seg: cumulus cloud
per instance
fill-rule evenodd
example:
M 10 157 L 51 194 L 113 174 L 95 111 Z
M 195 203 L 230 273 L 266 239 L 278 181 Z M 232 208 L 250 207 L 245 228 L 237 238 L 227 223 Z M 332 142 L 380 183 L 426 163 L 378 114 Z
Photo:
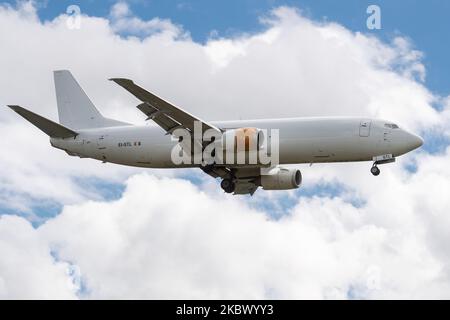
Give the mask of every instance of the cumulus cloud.
M 180 37 L 184 35 L 181 28 L 175 25 L 169 20 L 156 18 L 146 21 L 136 17 L 130 9 L 128 4 L 125 2 L 118 2 L 112 6 L 110 13 L 111 28 L 115 32 L 120 33 L 124 33 L 128 35 L 145 36 L 151 35 L 157 33 L 164 34 L 171 38 L 174 37 Z M 188 35 L 184 34 L 187 38 Z
M 27 238 L 18 240 L 6 233 L 3 238 L 21 248 L 33 249 L 31 242 L 41 244 L 43 248 L 34 254 L 39 257 L 32 264 L 39 270 L 45 267 L 57 269 L 59 262 L 49 262 L 49 251 L 57 252 L 58 259 L 76 264 L 86 288 L 85 292 L 78 293 L 80 298 L 342 298 L 442 298 L 450 295 L 448 262 L 449 256 L 444 244 L 448 243 L 447 229 L 450 223 L 446 217 L 449 201 L 444 196 L 439 204 L 423 202 L 450 185 L 448 175 L 437 163 L 439 159 L 429 159 L 431 165 L 413 178 L 403 182 L 388 176 L 394 181 L 367 198 L 367 204 L 358 208 L 338 198 L 303 198 L 282 218 L 273 221 L 265 212 L 253 209 L 244 202 L 217 195 L 208 195 L 187 181 L 170 178 L 158 178 L 144 174 L 131 177 L 122 198 L 113 202 L 91 202 L 65 207 L 60 215 L 34 230 L 21 218 L 2 218 L 4 229 L 14 230 L 15 225 L 24 225 L 19 234 Z M 433 189 L 422 189 L 422 175 L 431 176 L 436 174 L 441 176 Z M 392 198 L 392 193 L 403 194 L 402 198 L 381 209 L 378 205 Z M 70 293 L 71 276 L 62 274 L 66 279 L 66 285 L 54 289 Z M 39 277 L 28 279 L 27 285 L 39 287 Z M 17 247 L 11 260 L 17 263 L 22 255 Z M 48 285 L 61 280 L 55 276 Z M 20 263 L 15 272 L 22 273 Z
M 22 218 L 11 216 L 0 216 L 0 250 L 2 257 L 0 260 L 0 299 L 71 299 L 76 298 L 76 293 L 74 284 L 68 272 L 69 268 L 68 264 L 63 262 L 55 262 L 53 257 L 51 256 L 48 244 L 32 227 L 30 223 Z
M 4 213 L 16 210 L 33 212 L 33 205 L 48 200 L 64 205 L 62 213 L 38 228 L 32 228 L 24 218 L 2 216 L 0 222 L 0 247 L 8 256 L 0 261 L 0 297 L 123 298 L 369 298 L 449 297 L 449 257 L 446 248 L 450 223 L 446 215 L 450 205 L 444 191 L 449 189 L 450 174 L 446 165 L 450 159 L 449 149 L 435 154 L 417 152 L 402 158 L 398 164 L 382 167 L 383 175 L 376 180 L 369 176 L 367 164 L 316 165 L 303 169 L 305 187 L 316 187 L 328 183 L 338 185 L 341 192 L 336 196 L 302 196 L 302 192 L 259 192 L 251 199 L 223 195 L 214 181 L 206 176 L 196 185 L 172 177 L 180 173 L 155 171 L 150 176 L 137 169 L 102 164 L 92 160 L 72 158 L 48 146 L 48 139 L 8 109 L 0 112 L 0 134 L 5 137 L 0 155 L 0 206 L 9 208 Z M 64 13 L 51 21 L 40 21 L 32 2 L 24 2 L 18 7 L 0 6 L 0 42 L 8 49 L 0 52 L 0 86 L 6 89 L 0 97 L 0 104 L 20 104 L 52 119 L 57 119 L 51 70 L 71 69 L 94 102 L 106 116 L 134 123 L 143 123 L 143 117 L 136 109 L 137 101 L 121 89 L 106 81 L 110 77 L 128 77 L 204 119 L 221 119 L 340 115 L 387 118 L 425 134 L 447 135 L 450 122 L 448 98 L 436 97 L 423 84 L 426 74 L 421 54 L 408 39 L 399 36 L 389 43 L 361 33 L 354 33 L 335 23 L 319 23 L 304 17 L 295 8 L 279 7 L 260 19 L 266 29 L 254 34 L 243 34 L 228 38 L 213 37 L 203 44 L 194 42 L 180 25 L 157 18 L 144 20 L 134 15 L 126 3 L 118 2 L 112 8 L 108 18 L 82 16 L 81 29 L 68 29 Z M 125 193 L 118 201 L 108 202 L 78 183 L 82 178 L 121 183 L 130 176 Z M 70 269 L 79 270 L 83 289 L 78 286 Z M 35 273 L 26 274 L 31 265 L 36 265 Z M 172 178 L 155 177 L 170 174 Z

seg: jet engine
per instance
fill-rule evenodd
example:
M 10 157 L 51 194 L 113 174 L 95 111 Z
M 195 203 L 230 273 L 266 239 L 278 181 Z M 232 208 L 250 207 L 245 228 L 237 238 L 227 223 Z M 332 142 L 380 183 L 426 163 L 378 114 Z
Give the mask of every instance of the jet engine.
M 290 169 L 281 167 L 277 167 L 273 169 L 266 175 L 261 175 L 260 179 L 260 183 L 264 190 L 280 190 L 295 189 L 299 187 L 302 181 L 302 176 L 300 170 L 296 169 Z
M 225 163 L 244 164 L 259 164 L 258 153 L 263 147 L 264 141 L 264 133 L 261 129 L 251 127 L 247 128 L 228 129 L 222 134 L 222 142 L 221 140 Z

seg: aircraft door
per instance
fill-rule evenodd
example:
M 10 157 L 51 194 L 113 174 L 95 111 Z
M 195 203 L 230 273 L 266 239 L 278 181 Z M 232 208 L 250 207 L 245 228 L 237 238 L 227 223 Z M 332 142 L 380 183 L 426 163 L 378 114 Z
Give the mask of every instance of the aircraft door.
M 359 136 L 362 137 L 368 137 L 370 136 L 371 124 L 371 120 L 367 119 L 363 119 L 360 121 L 359 132 Z

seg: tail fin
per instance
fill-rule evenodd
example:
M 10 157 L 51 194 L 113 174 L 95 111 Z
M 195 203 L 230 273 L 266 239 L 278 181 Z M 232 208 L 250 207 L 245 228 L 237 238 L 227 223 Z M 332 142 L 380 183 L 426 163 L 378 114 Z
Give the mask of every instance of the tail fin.
M 58 71 L 54 71 L 54 77 L 58 110 L 59 118 L 60 123 L 74 129 L 81 129 L 105 127 L 128 125 L 125 123 L 103 117 L 88 97 L 72 75 L 69 70 L 60 70 Z
M 73 137 L 77 135 L 77 133 L 63 126 L 43 117 L 32 112 L 26 109 L 16 105 L 8 105 L 10 108 L 27 120 L 44 132 L 51 137 L 64 138 Z

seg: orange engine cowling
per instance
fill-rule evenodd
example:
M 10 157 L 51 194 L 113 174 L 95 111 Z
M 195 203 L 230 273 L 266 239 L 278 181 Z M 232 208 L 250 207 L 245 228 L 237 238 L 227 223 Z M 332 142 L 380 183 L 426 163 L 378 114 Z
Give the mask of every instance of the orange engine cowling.
M 222 148 L 228 164 L 232 157 L 236 164 L 258 164 L 258 152 L 263 148 L 264 140 L 264 135 L 263 131 L 257 128 L 251 127 L 247 128 L 228 129 L 222 136 Z M 246 162 L 242 163 L 243 159 Z

